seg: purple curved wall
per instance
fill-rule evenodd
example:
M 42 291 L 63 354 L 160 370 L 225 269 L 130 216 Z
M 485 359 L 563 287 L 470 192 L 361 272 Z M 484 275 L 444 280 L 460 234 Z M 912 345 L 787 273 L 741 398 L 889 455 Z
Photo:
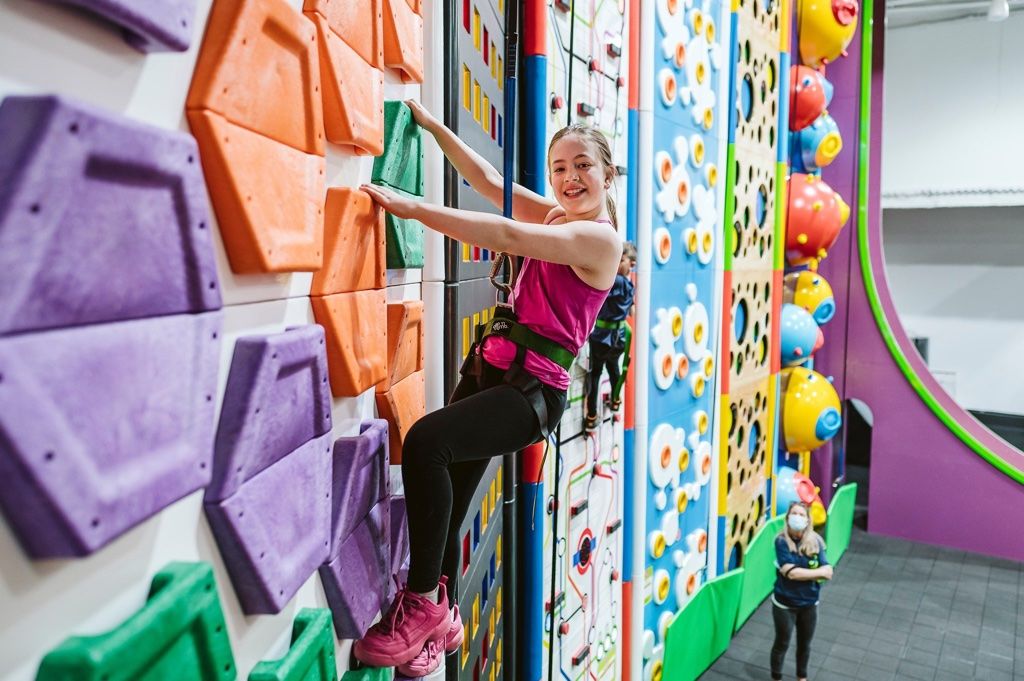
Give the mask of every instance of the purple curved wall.
M 1000 519 L 1019 515 L 1024 508 L 1024 488 L 973 451 L 941 422 L 915 391 L 889 351 L 873 316 L 862 276 L 857 236 L 857 125 L 860 102 L 860 33 L 845 58 L 827 69 L 836 92 L 830 111 L 842 130 L 847 151 L 824 171 L 824 179 L 847 199 L 853 208 L 850 221 L 820 269 L 835 290 L 838 312 L 825 330 L 828 341 L 815 357 L 818 370 L 832 377 L 841 397 L 862 399 L 874 412 L 869 507 L 869 531 L 1024 561 L 1024 534 L 1006 531 Z M 1024 471 L 1024 454 L 990 432 L 955 402 L 938 386 L 902 328 L 886 282 L 880 192 L 884 46 L 884 2 L 875 2 L 871 99 L 872 121 L 870 146 L 869 219 L 870 256 L 882 305 L 898 343 L 927 388 L 966 430 L 1010 465 Z M 832 447 L 827 447 L 814 454 L 814 469 L 823 488 L 832 468 Z

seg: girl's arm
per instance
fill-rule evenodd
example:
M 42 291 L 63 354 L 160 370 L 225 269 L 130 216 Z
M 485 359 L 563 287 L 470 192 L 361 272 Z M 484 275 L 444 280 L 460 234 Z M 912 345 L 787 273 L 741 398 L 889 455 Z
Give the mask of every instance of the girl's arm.
M 512 220 L 499 215 L 456 209 L 413 201 L 382 187 L 364 184 L 361 188 L 387 211 L 400 218 L 416 219 L 428 227 L 460 241 L 465 241 L 489 250 L 513 254 L 574 267 L 586 283 L 600 290 L 611 288 L 621 254 L 621 242 L 616 232 L 606 224 L 586 221 L 569 222 L 553 228 L 549 225 Z
M 418 101 L 410 100 L 406 102 L 412 111 L 414 119 L 421 127 L 432 134 L 443 152 L 459 174 L 478 192 L 500 210 L 503 208 L 503 176 L 492 165 L 435 118 Z M 549 211 L 557 205 L 555 201 L 544 197 L 518 184 L 513 184 L 513 216 L 517 221 L 543 223 Z
M 798 581 L 814 581 L 820 579 L 831 579 L 833 574 L 832 565 L 827 565 L 814 569 L 795 567 L 791 564 L 786 564 L 780 567 L 780 571 L 782 575 L 791 580 Z

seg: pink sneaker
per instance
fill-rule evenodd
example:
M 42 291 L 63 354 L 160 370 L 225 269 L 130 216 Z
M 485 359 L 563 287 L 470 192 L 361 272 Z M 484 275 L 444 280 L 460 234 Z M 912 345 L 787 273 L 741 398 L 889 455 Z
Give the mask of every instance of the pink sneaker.
M 456 651 L 463 642 L 464 634 L 463 625 L 457 604 L 453 609 L 452 619 L 449 629 L 442 638 L 428 640 L 426 644 L 415 658 L 409 662 L 397 667 L 397 672 L 407 677 L 414 678 L 425 676 L 434 672 L 440 665 L 444 655 Z
M 439 588 L 440 602 L 433 602 L 428 598 L 410 591 L 405 587 L 400 589 L 387 613 L 354 646 L 353 651 L 357 659 L 369 666 L 382 667 L 398 666 L 411 661 L 421 650 L 428 640 L 443 638 L 450 628 L 450 611 L 447 603 L 446 578 L 442 576 Z

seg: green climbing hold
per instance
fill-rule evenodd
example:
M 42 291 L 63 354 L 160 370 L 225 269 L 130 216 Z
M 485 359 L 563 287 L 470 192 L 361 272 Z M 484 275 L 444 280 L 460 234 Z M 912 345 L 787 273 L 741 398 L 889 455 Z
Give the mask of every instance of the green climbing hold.
M 386 253 L 386 268 L 393 269 L 423 268 L 424 263 L 424 226 L 418 220 L 399 218 L 386 212 L 385 219 Z M 415 200 L 415 198 L 399 191 L 406 196 Z
M 334 652 L 335 644 L 334 632 L 330 610 L 305 608 L 299 612 L 294 621 L 290 648 L 283 658 L 273 661 L 263 661 L 258 663 L 248 677 L 249 681 L 337 681 L 338 677 Z
M 368 668 L 346 672 L 343 676 L 341 681 L 393 681 L 394 677 L 394 668 L 386 667 L 388 668 Z
M 116 628 L 105 634 L 69 638 L 43 658 L 36 681 L 166 681 L 182 679 L 193 681 L 224 681 L 236 678 L 237 673 L 211 567 L 208 563 L 173 562 L 169 564 L 153 578 L 146 604 Z
M 422 130 L 413 119 L 411 109 L 401 101 L 386 101 L 384 108 L 384 152 L 374 160 L 371 181 L 419 197 L 423 197 L 423 151 Z

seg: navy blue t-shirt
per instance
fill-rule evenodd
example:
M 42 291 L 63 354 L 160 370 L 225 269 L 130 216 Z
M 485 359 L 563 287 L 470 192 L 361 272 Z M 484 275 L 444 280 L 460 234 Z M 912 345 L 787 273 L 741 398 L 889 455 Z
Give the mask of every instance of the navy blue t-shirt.
M 634 301 L 634 285 L 629 278 L 621 274 L 617 274 L 613 285 L 603 305 L 598 314 L 598 319 L 611 322 L 626 320 Z M 595 327 L 590 336 L 590 341 L 613 347 L 625 347 L 625 329 L 607 329 Z
M 791 564 L 800 568 L 814 569 L 829 564 L 827 559 L 824 545 L 819 541 L 819 552 L 812 556 L 806 556 L 796 551 L 791 551 L 785 538 L 780 534 L 775 541 L 777 577 L 774 589 L 774 599 L 783 606 L 797 608 L 816 604 L 819 599 L 821 585 L 817 580 L 803 581 L 794 580 L 784 577 L 779 569 L 782 565 Z

